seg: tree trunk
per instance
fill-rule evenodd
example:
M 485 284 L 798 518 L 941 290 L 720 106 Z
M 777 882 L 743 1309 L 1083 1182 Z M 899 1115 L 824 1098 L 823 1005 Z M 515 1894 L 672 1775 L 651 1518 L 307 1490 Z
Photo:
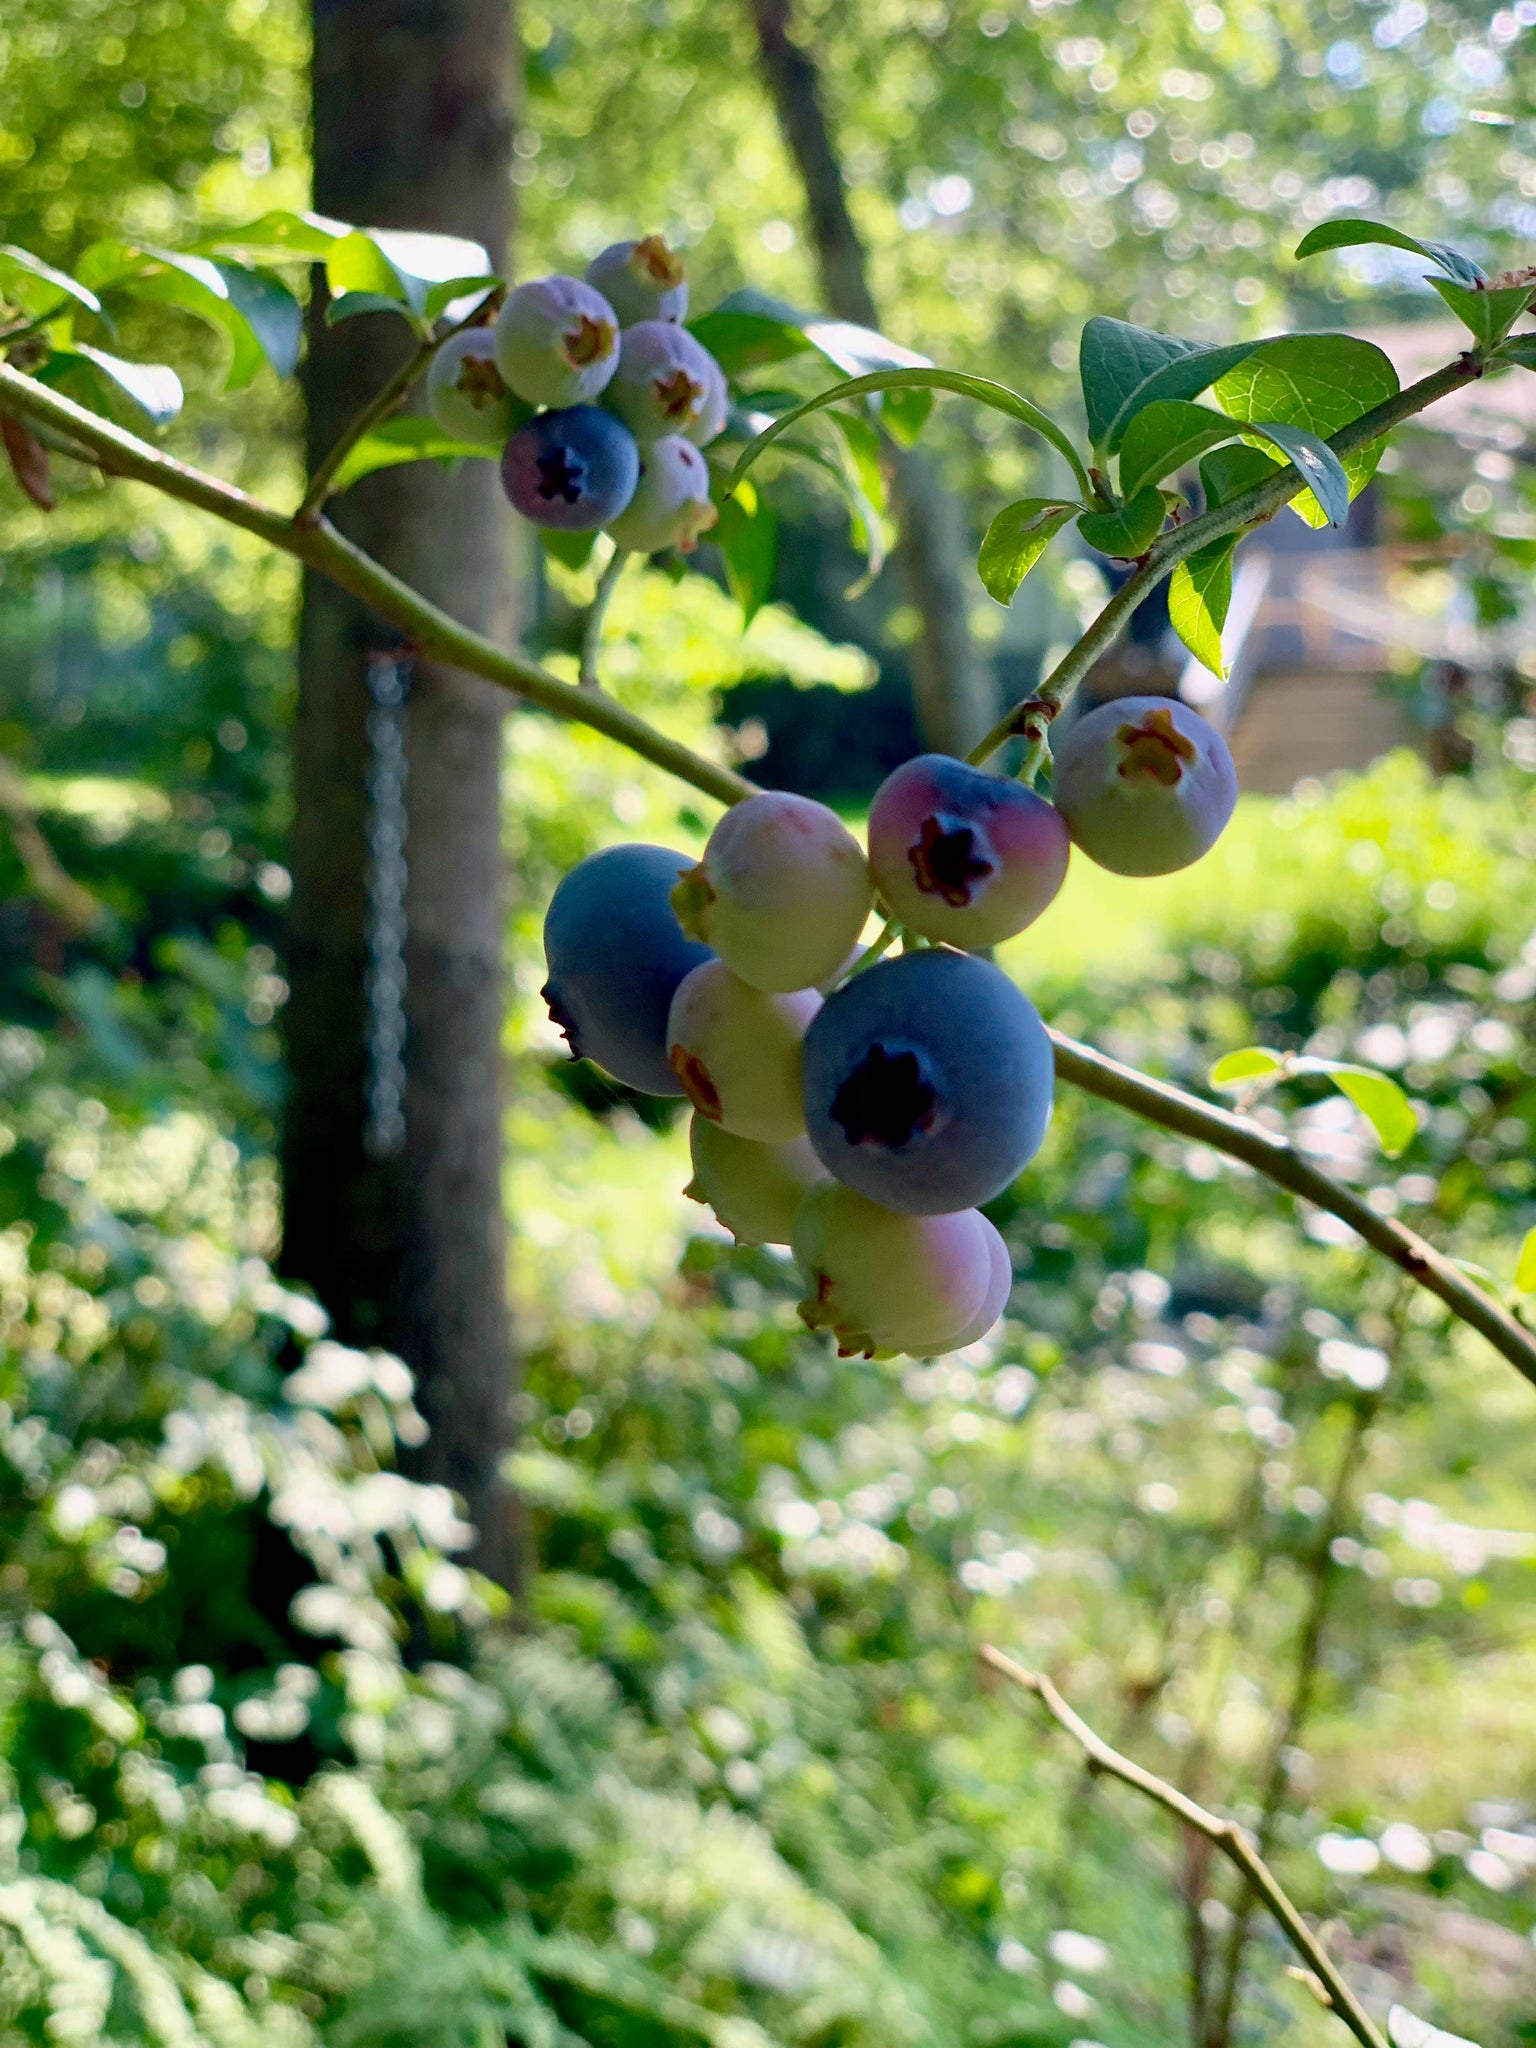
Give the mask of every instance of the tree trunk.
M 913 695 L 918 722 L 928 744 L 939 751 L 962 755 L 991 725 L 995 715 L 996 681 L 970 635 L 968 616 L 972 590 L 964 514 L 930 456 L 916 449 L 892 451 L 893 495 L 901 535 L 895 556 L 923 626 L 913 650 Z M 847 190 L 822 98 L 820 74 L 814 58 L 790 33 L 792 0 L 749 0 L 763 75 L 785 144 L 804 187 L 808 225 L 826 309 L 841 319 L 878 329 L 880 322 L 869 282 L 866 253 L 847 204 Z
M 392 632 L 353 600 L 313 575 L 305 580 L 297 724 L 288 1036 L 291 1088 L 285 1135 L 285 1269 L 314 1286 L 341 1340 L 396 1349 L 412 1367 L 432 1433 L 416 1469 L 460 1493 L 478 1533 L 475 1565 L 514 1589 L 520 1580 L 520 1538 L 500 1468 L 509 1445 L 513 1363 L 506 1300 L 501 1164 L 502 901 L 499 808 L 501 694 L 486 683 L 428 663 L 414 665 L 405 712 L 404 1130 L 368 1129 L 369 1033 L 378 1047 L 381 1011 L 368 997 L 369 654 L 398 647 Z M 502 266 L 511 229 L 510 4 L 503 0 L 316 0 L 314 61 L 315 207 L 358 224 L 449 232 L 478 239 Z M 511 539 L 493 465 L 472 463 L 451 478 L 427 463 L 378 474 L 334 505 L 336 524 L 456 617 L 498 638 L 511 631 Z M 371 315 L 331 330 L 313 319 L 305 381 L 311 466 L 399 363 L 410 344 L 401 322 Z

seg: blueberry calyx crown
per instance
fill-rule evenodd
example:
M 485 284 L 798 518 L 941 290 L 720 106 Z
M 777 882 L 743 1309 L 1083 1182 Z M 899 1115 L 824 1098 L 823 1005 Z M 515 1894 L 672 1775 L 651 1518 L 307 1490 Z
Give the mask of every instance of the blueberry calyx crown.
M 890 1049 L 878 1043 L 873 1044 L 836 1090 L 829 1112 L 851 1145 L 872 1144 L 893 1151 L 902 1149 L 912 1138 L 933 1128 L 938 1104 L 938 1091 L 925 1074 L 919 1054 L 909 1049 Z
M 454 388 L 478 410 L 500 403 L 507 395 L 507 388 L 495 363 L 490 358 L 466 353 L 461 361 Z
M 552 450 L 537 457 L 535 462 L 539 477 L 538 492 L 540 497 L 550 501 L 561 500 L 570 506 L 579 503 L 587 487 L 588 464 L 582 456 L 566 446 L 557 446 Z
M 694 1109 L 711 1121 L 718 1123 L 722 1121 L 722 1104 L 720 1094 L 706 1065 L 699 1057 L 680 1045 L 674 1045 L 669 1054 L 669 1064 L 684 1093 Z
M 1145 714 L 1139 721 L 1126 723 L 1117 729 L 1116 739 L 1122 751 L 1118 774 L 1124 779 L 1147 778 L 1171 789 L 1183 778 L 1185 763 L 1194 761 L 1198 753 L 1195 744 L 1176 729 L 1170 712 L 1160 708 Z
M 671 906 L 683 930 L 696 940 L 705 941 L 706 935 L 701 925 L 703 914 L 715 900 L 715 893 L 702 862 L 682 874 L 670 892 Z
M 670 420 L 687 420 L 697 409 L 705 394 L 704 388 L 683 368 L 679 367 L 666 376 L 659 376 L 653 380 L 653 386 L 662 414 Z
M 883 1354 L 871 1333 L 849 1328 L 840 1315 L 835 1298 L 835 1283 L 831 1275 L 818 1268 L 810 1277 L 810 1292 L 797 1305 L 797 1313 L 807 1329 L 813 1332 L 825 1330 L 835 1337 L 840 1357 L 862 1356 L 872 1358 Z
M 579 1042 L 579 1032 L 577 1022 L 560 999 L 553 981 L 548 981 L 540 990 L 541 999 L 545 1002 L 550 1018 L 565 1039 L 571 1059 L 579 1059 L 583 1057 Z
M 917 887 L 926 894 L 938 894 L 949 907 L 968 908 L 976 892 L 972 886 L 990 877 L 995 871 L 996 863 L 979 852 L 974 827 L 951 822 L 937 815 L 923 819 L 917 841 L 908 848 L 908 859 L 913 869 Z
M 639 239 L 636 243 L 630 259 L 633 266 L 641 270 L 659 286 L 674 288 L 683 282 L 685 275 L 685 265 L 682 256 L 671 250 L 662 234 L 650 234 Z
M 604 357 L 612 348 L 615 338 L 615 329 L 609 321 L 583 313 L 578 315 L 574 324 L 562 335 L 562 347 L 567 360 L 573 368 L 586 367 Z

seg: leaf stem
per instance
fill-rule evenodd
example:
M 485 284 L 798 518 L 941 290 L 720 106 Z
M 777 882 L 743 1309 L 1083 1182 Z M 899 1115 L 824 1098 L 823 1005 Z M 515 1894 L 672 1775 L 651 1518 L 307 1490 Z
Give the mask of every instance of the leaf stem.
M 1240 495 L 1161 535 L 1033 697 L 1008 712 L 967 756 L 973 765 L 982 765 L 1010 739 L 1025 734 L 1042 719 L 1048 724 L 1092 666 L 1111 646 L 1140 602 L 1177 564 L 1216 539 L 1267 519 L 1310 485 L 1294 465 L 1288 465 Z M 1485 363 L 1471 351 L 1390 398 L 1340 429 L 1327 444 L 1341 458 L 1364 448 L 1444 396 L 1484 374 Z
M 579 675 L 579 687 L 594 692 L 601 690 L 598 660 L 605 616 L 617 585 L 630 558 L 629 551 L 616 547 L 599 577 L 592 601 L 588 608 L 584 624 Z
M 1075 1713 L 1048 1677 L 1027 1669 L 991 1645 L 984 1645 L 979 1652 L 982 1662 L 1012 1684 L 1039 1699 L 1051 1716 L 1080 1746 L 1094 1771 L 1116 1778 L 1154 1801 L 1233 1862 L 1266 1906 L 1324 1992 L 1329 2005 L 1364 2048 L 1388 2048 L 1385 2041 L 1302 1916 L 1237 1823 L 1206 1810 L 1175 1787 L 1111 1748 Z
M 553 715 L 592 727 L 721 803 L 732 804 L 755 792 L 755 786 L 741 775 L 690 750 L 602 694 L 565 683 L 522 654 L 505 650 L 452 618 L 365 553 L 320 516 L 305 525 L 231 485 L 179 461 L 6 364 L 0 363 L 0 409 L 67 436 L 109 475 L 143 483 L 251 533 L 325 575 L 395 625 L 419 651 L 505 688 Z
M 1058 1077 L 1151 1122 L 1238 1159 L 1281 1188 L 1348 1223 L 1360 1237 L 1448 1307 L 1499 1351 L 1532 1385 L 1536 1387 L 1536 1338 L 1449 1258 L 1397 1220 L 1380 1215 L 1358 1194 L 1328 1177 L 1295 1152 L 1287 1138 L 1259 1124 L 1146 1075 L 1054 1030 L 1050 1030 Z

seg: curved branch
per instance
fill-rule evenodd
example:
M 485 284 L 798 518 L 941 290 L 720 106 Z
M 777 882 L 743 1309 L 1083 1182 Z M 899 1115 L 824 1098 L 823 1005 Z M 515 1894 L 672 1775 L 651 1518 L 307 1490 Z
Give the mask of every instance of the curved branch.
M 1091 1770 L 1111 1776 L 1144 1794 L 1226 1856 L 1241 1871 L 1304 1961 L 1323 1998 L 1364 2048 L 1387 2048 L 1387 2044 L 1300 1913 L 1238 1825 L 1203 1808 L 1185 1794 L 1110 1747 L 1070 1707 L 1047 1676 L 1026 1669 L 989 1644 L 978 1652 L 982 1662 L 1009 1682 L 1039 1699 L 1053 1718 L 1082 1748 Z
M 180 462 L 6 364 L 0 363 L 0 408 L 34 424 L 66 435 L 109 475 L 141 482 L 251 533 L 316 570 L 369 605 L 402 632 L 418 650 L 511 691 L 557 717 L 590 726 L 727 806 L 755 793 L 752 782 L 658 732 L 648 722 L 599 693 L 564 683 L 524 655 L 505 650 L 453 619 L 348 540 L 322 516 L 305 525 L 231 485 Z
M 1330 1178 L 1299 1155 L 1283 1135 L 1122 1064 L 1092 1048 L 1051 1029 L 1057 1076 L 1148 1121 L 1239 1159 L 1273 1183 L 1345 1222 L 1366 1242 L 1448 1306 L 1457 1317 L 1483 1335 L 1529 1382 L 1536 1386 L 1536 1338 L 1443 1253 L 1401 1223 L 1377 1213 L 1361 1196 Z
M 1112 595 L 1087 630 L 1032 697 L 1015 706 L 966 757 L 975 765 L 982 765 L 1012 737 L 1024 736 L 1034 741 L 1096 661 L 1109 649 L 1141 601 L 1178 563 L 1216 539 L 1270 518 L 1308 486 L 1295 465 L 1288 465 L 1240 495 L 1161 535 L 1126 582 Z M 1327 444 L 1340 458 L 1363 449 L 1444 396 L 1483 375 L 1485 365 L 1470 352 L 1383 402 L 1334 434 Z

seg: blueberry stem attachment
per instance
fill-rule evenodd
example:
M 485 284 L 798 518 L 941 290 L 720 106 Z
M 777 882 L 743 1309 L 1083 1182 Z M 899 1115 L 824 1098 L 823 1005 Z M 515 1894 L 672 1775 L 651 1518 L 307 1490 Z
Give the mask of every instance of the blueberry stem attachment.
M 578 686 L 593 693 L 601 690 L 598 659 L 605 616 L 616 587 L 630 558 L 630 551 L 615 547 L 598 580 L 592 601 L 588 607 L 584 624 Z
M 1034 695 L 1057 712 L 1098 659 L 1110 648 L 1139 604 L 1177 564 L 1217 538 L 1268 519 L 1307 488 L 1307 480 L 1294 465 L 1288 465 L 1249 490 L 1162 534 Z M 1339 430 L 1327 443 L 1340 458 L 1362 450 L 1445 395 L 1480 377 L 1488 365 L 1471 351 L 1390 398 Z M 1010 710 L 967 756 L 972 765 L 982 766 L 1021 728 L 1018 722 L 1026 707 L 1023 703 Z
M 978 1651 L 983 1666 L 1040 1701 L 1055 1722 L 1081 1747 L 1091 1774 L 1115 1778 L 1148 1798 L 1208 1842 L 1237 1867 L 1301 1957 L 1318 1996 L 1364 2048 L 1387 2048 L 1387 2043 L 1345 1981 L 1336 1965 L 1256 1849 L 1245 1830 L 1236 1823 L 1199 1805 L 1180 1790 L 1112 1748 L 1072 1709 L 1047 1675 L 1031 1671 L 990 1644 Z
M 1118 1062 L 1099 1051 L 1051 1029 L 1057 1077 L 1151 1122 L 1237 1159 L 1279 1187 L 1346 1223 L 1360 1238 L 1442 1302 L 1463 1322 L 1483 1336 L 1526 1380 L 1536 1387 L 1536 1338 L 1508 1310 L 1430 1243 L 1395 1219 L 1378 1214 L 1363 1197 L 1327 1176 L 1298 1154 L 1284 1135 Z
M 560 718 L 587 725 L 726 806 L 757 792 L 749 779 L 666 736 L 604 694 L 565 683 L 525 655 L 501 647 L 452 618 L 340 533 L 322 514 L 305 524 L 237 488 L 174 458 L 9 365 L 0 362 L 0 410 L 64 436 L 106 475 L 147 485 L 252 534 L 329 578 L 398 628 L 421 655 L 478 676 Z
M 436 336 L 428 332 L 375 396 L 348 425 L 314 471 L 294 518 L 297 523 L 307 525 L 317 521 L 334 488 L 336 478 L 354 447 L 398 408 L 417 379 L 426 371 L 444 344 L 452 337 L 483 320 L 488 309 L 498 305 L 503 294 L 500 287 L 478 302 L 466 316 Z

